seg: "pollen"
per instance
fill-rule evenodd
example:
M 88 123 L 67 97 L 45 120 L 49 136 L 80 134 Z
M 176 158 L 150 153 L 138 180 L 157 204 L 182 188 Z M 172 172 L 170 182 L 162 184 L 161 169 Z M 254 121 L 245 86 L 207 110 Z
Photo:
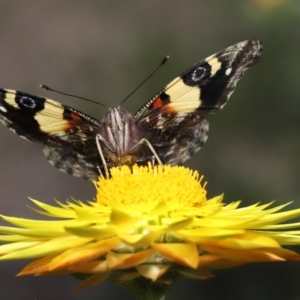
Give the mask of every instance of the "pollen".
M 164 202 L 169 206 L 177 209 L 188 206 L 196 207 L 200 206 L 206 202 L 206 194 L 205 185 L 200 185 L 203 178 L 198 172 L 179 166 L 173 167 L 166 165 L 153 166 L 151 164 L 143 167 L 133 166 L 132 170 L 126 166 L 111 168 L 111 178 L 107 179 L 103 177 L 96 183 L 98 188 L 97 198 L 97 202 L 104 205 L 116 205 L 120 204 L 137 209 L 141 209 L 145 211 L 155 207 L 159 203 Z M 114 195 L 113 202 L 111 195 Z

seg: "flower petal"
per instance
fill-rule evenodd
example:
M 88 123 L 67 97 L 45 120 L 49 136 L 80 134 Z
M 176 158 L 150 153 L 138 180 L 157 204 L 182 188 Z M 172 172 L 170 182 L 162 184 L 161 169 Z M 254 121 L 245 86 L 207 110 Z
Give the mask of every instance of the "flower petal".
M 266 249 L 241 250 L 230 249 L 226 249 L 212 246 L 203 246 L 203 250 L 204 249 L 210 253 L 217 254 L 224 257 L 225 259 L 233 261 L 242 262 L 257 262 L 278 261 L 283 261 L 286 260 L 277 255 L 273 253 L 272 252 L 272 248 Z
M 152 243 L 151 245 L 153 249 L 154 249 L 164 256 L 177 263 L 181 265 L 182 265 L 193 268 L 197 268 L 198 264 L 198 252 L 197 247 L 195 243 L 168 243 L 170 244 L 162 243 Z
M 136 267 L 136 268 L 140 274 L 144 277 L 153 280 L 151 281 L 155 281 L 167 272 L 170 266 L 169 264 L 144 264 Z
M 210 271 L 208 268 L 191 269 L 185 268 L 181 268 L 181 269 L 177 271 L 184 276 L 191 279 L 195 279 L 199 280 L 208 279 L 214 277 L 214 276 Z
M 106 280 L 108 277 L 110 273 L 97 273 L 99 274 L 95 274 L 89 277 L 80 284 L 80 285 L 75 289 L 79 291 L 80 290 L 92 287 Z
M 140 251 L 136 253 L 116 253 L 111 251 L 107 253 L 107 259 L 108 265 L 110 269 L 121 269 L 133 267 L 138 265 L 146 261 L 149 257 L 153 255 L 154 253 L 153 249 L 150 249 L 146 250 Z
M 73 249 L 72 248 L 62 253 L 54 258 L 51 263 L 49 269 L 52 270 L 67 268 L 73 265 L 79 264 L 93 260 L 100 257 L 105 254 L 120 243 L 120 240 L 117 238 L 111 238 L 113 239 L 108 239 L 93 243 L 85 245 L 81 247 L 77 247 Z

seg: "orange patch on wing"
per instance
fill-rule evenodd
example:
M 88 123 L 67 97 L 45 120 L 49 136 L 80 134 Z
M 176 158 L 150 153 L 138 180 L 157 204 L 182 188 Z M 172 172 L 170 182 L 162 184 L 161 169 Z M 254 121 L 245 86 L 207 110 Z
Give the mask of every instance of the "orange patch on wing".
M 158 98 L 152 103 L 152 107 L 154 108 L 158 108 L 162 106 L 163 106 L 163 102 L 161 98 L 160 97 Z
M 75 113 L 71 113 L 69 117 L 68 116 L 68 120 L 66 120 L 65 129 L 65 130 L 69 130 L 73 128 L 74 128 L 74 126 L 77 122 L 82 120 L 81 116 Z
M 76 125 L 77 122 L 82 120 L 81 116 L 75 113 L 70 113 L 70 114 L 67 119 L 64 120 L 65 122 L 63 130 L 64 131 L 72 130 Z
M 77 121 L 82 120 L 81 116 L 75 113 L 71 113 L 71 120 L 73 121 Z

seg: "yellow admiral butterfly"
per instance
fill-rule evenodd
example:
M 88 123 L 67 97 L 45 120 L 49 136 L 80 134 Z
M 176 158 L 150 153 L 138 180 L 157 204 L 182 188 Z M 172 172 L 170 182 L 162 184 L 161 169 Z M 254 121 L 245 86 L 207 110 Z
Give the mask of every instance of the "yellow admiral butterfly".
M 47 98 L 13 90 L 0 89 L 0 121 L 6 126 L 22 137 L 34 142 L 42 143 L 44 147 L 44 152 L 50 163 L 59 169 L 72 175 L 93 180 L 99 175 L 99 170 L 108 174 L 110 167 L 122 165 L 144 164 L 148 162 L 170 164 L 181 164 L 201 148 L 207 139 L 209 125 L 206 116 L 214 113 L 225 105 L 234 90 L 237 83 L 247 68 L 253 65 L 259 60 L 262 50 L 262 43 L 257 40 L 247 40 L 227 48 L 201 61 L 173 80 L 145 104 L 134 116 L 118 106 L 109 109 L 100 121 L 77 110 Z

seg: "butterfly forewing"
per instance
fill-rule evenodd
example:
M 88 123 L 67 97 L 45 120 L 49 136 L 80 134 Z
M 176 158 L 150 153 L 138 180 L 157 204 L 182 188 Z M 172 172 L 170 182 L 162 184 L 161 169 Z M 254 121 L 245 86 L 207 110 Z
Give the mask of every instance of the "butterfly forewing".
M 153 162 L 153 153 L 157 155 L 163 163 L 174 164 L 182 163 L 199 150 L 206 141 L 209 127 L 206 116 L 215 112 L 224 106 L 233 92 L 237 82 L 248 68 L 256 63 L 261 55 L 262 45 L 260 41 L 254 40 L 248 40 L 227 48 L 203 60 L 170 82 L 164 89 L 149 100 L 134 116 L 118 107 L 110 109 L 101 122 L 79 111 L 49 99 L 11 90 L 0 89 L 0 121 L 6 126 L 19 135 L 31 141 L 42 143 L 47 158 L 55 167 L 72 175 L 92 180 L 96 179 L 99 174 L 98 169 L 104 166 L 110 167 L 116 165 Z M 118 127 L 112 128 L 111 119 L 113 110 L 120 119 Z M 100 145 L 105 161 L 101 160 L 96 143 L 96 136 L 100 136 Z M 139 144 L 138 140 L 147 141 Z M 122 140 L 126 145 L 118 143 Z M 122 119 L 121 114 L 127 117 Z M 125 122 L 130 119 L 130 123 Z
M 153 132 L 149 135 L 149 139 L 156 149 L 159 156 L 164 163 L 177 164 L 182 163 L 201 148 L 202 145 L 206 142 L 209 125 L 205 117 L 210 114 L 214 113 L 225 105 L 233 92 L 238 81 L 249 67 L 255 64 L 259 60 L 262 49 L 262 45 L 260 41 L 254 40 L 248 40 L 229 47 L 201 61 L 170 82 L 159 94 L 155 96 L 149 101 L 137 112 L 136 116 L 139 122 L 144 128 L 146 132 Z
M 93 118 L 67 106 L 63 106 L 59 102 L 46 98 L 12 90 L 0 89 L 0 121 L 6 126 L 20 136 L 28 140 L 44 144 L 44 151 L 48 160 L 56 167 L 73 175 L 86 178 L 97 177 L 98 174 L 97 165 L 102 164 L 96 147 L 95 138 L 100 122 Z

